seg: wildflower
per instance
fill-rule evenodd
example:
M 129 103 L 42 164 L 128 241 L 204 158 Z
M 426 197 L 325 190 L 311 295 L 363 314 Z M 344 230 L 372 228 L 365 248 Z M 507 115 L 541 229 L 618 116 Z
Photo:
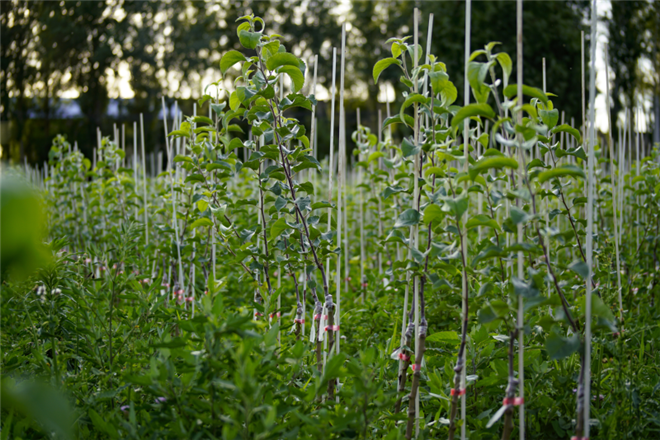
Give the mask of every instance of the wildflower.
M 167 399 L 164 397 L 158 397 L 155 399 L 155 403 L 162 403 L 166 402 Z
M 120 407 L 121 411 L 126 412 L 130 409 L 130 406 L 128 405 L 124 405 Z
M 52 288 L 51 295 L 56 296 L 60 294 L 61 294 L 61 289 L 57 288 L 53 289 Z
M 36 294 L 38 299 L 42 302 L 46 301 L 45 300 L 45 296 L 46 290 L 44 286 L 42 285 L 41 285 L 37 287 Z

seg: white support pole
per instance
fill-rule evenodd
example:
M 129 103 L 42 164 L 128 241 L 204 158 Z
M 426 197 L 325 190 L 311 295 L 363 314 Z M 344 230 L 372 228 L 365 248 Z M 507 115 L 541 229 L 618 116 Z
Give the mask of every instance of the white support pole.
M 520 440 L 525 440 L 525 415 L 524 392 L 524 311 L 523 296 L 519 294 L 518 299 L 517 322 L 518 344 L 518 366 L 519 396 L 523 402 L 519 407 L 519 435 Z M 523 101 L 523 6 L 522 0 L 517 0 L 517 97 L 518 101 L 516 105 L 521 106 Z M 518 279 L 524 279 L 524 256 L 523 252 L 519 251 L 517 259 L 518 267 Z M 524 239 L 522 223 L 518 223 L 518 241 L 522 243 Z M 522 110 L 518 114 L 518 124 L 522 125 Z M 519 153 L 522 157 L 525 153 L 523 149 L 519 147 Z M 522 144 L 523 139 L 519 133 L 519 143 Z M 522 174 L 518 181 L 522 183 Z
M 145 243 L 147 247 L 149 245 L 148 228 L 148 220 L 147 197 L 147 185 L 146 164 L 145 145 L 144 132 L 144 128 L 143 113 L 140 113 L 141 144 L 142 156 L 143 180 L 143 201 L 144 213 L 145 235 Z
M 420 305 L 419 278 L 415 275 L 413 279 L 414 311 L 414 363 L 418 368 L 422 366 L 417 364 L 417 356 L 420 350 L 419 343 Z M 420 192 L 418 175 L 421 167 L 421 152 L 414 156 L 413 176 L 414 186 L 412 207 L 420 212 L 419 199 Z M 413 71 L 418 68 L 419 50 L 419 11 L 416 7 L 414 10 L 414 32 Z M 414 107 L 414 144 L 419 146 L 419 126 L 420 120 L 417 103 Z M 419 437 L 419 388 L 415 396 L 415 437 Z M 411 233 L 413 240 L 411 244 L 414 249 L 418 251 L 419 245 L 419 229 L 417 225 L 411 226 Z M 419 93 L 418 86 L 419 82 L 415 79 L 414 84 L 414 92 Z
M 621 334 L 624 329 L 623 318 L 623 308 L 622 303 L 621 280 L 620 258 L 619 245 L 619 228 L 617 210 L 617 194 L 614 176 L 614 156 L 612 144 L 612 132 L 613 128 L 611 115 L 609 91 L 609 67 L 608 46 L 605 44 L 604 51 L 605 55 L 606 77 L 606 105 L 609 127 L 609 139 L 610 165 L 610 176 L 613 200 L 612 201 L 614 223 L 615 247 L 615 252 L 617 272 L 617 285 L 619 308 L 619 314 L 621 325 Z
M 340 109 L 339 120 L 339 148 L 338 194 L 338 205 L 343 202 L 344 211 L 346 211 L 346 155 L 345 124 L 344 90 L 346 44 L 346 24 L 342 24 L 341 45 L 340 82 L 340 94 L 339 105 Z M 340 329 L 341 307 L 341 290 L 338 282 L 337 288 L 336 303 L 335 323 Z M 335 332 L 335 341 L 336 353 L 340 354 L 340 331 Z M 342 218 L 338 211 L 338 231 L 341 227 L 339 225 Z M 340 277 L 339 263 L 340 255 L 338 255 L 338 260 L 337 269 L 338 277 Z M 342 243 L 338 235 L 338 244 Z M 349 231 L 344 231 L 345 236 Z M 341 199 L 339 193 L 342 194 Z
M 586 250 L 586 262 L 589 269 L 586 281 L 585 316 L 585 348 L 584 381 L 584 403 L 583 407 L 584 431 L 584 438 L 589 438 L 590 432 L 590 407 L 591 399 L 590 395 L 591 375 L 591 318 L 592 308 L 591 297 L 592 293 L 591 286 L 593 259 L 593 224 L 594 168 L 596 139 L 595 134 L 595 74 L 596 70 L 595 65 L 597 40 L 596 38 L 597 16 L 596 0 L 594 0 L 591 15 L 591 60 L 589 95 L 589 133 L 588 164 L 587 223 Z
M 471 0 L 466 0 L 465 23 L 464 65 L 464 106 L 469 105 L 470 99 L 470 93 L 468 77 L 468 67 L 471 48 Z M 467 314 L 468 288 L 466 269 L 462 270 L 462 312 L 464 323 L 468 320 Z M 469 143 L 469 118 L 465 118 L 463 135 L 464 141 L 464 168 L 467 173 L 468 167 Z M 461 425 L 461 440 L 466 440 L 466 391 L 460 395 L 461 401 L 461 418 L 463 422 Z M 460 386 L 463 391 L 466 389 L 466 376 L 467 364 L 465 361 L 461 373 Z M 464 239 L 463 252 L 466 254 L 469 248 L 467 231 L 462 231 L 465 234 Z M 464 360 L 467 357 L 464 349 L 463 356 Z M 463 256 L 464 261 L 467 262 L 467 255 Z

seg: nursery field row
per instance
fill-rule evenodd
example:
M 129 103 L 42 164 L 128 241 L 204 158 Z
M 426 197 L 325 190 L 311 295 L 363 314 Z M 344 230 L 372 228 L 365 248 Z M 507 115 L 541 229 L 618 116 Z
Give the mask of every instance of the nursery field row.
M 449 72 L 433 51 L 433 35 L 419 35 L 420 11 L 413 12 L 412 36 L 388 40 L 391 54 L 374 65 L 373 81 L 386 69 L 398 69 L 406 89 L 399 108 L 382 108 L 377 126 L 358 125 L 357 131 L 346 134 L 344 101 L 345 27 L 331 67 L 298 58 L 254 14 L 238 18 L 237 33 L 245 50 L 224 53 L 219 64 L 223 76 L 233 76 L 235 87 L 220 101 L 222 79 L 208 86 L 191 116 L 163 105 L 166 160 L 159 172 L 147 173 L 143 126 L 136 124 L 127 143 L 118 129 L 109 137 L 98 131 L 98 144 L 90 160 L 61 135 L 54 139 L 47 166 L 23 169 L 45 206 L 49 260 L 31 276 L 21 275 L 3 255 L 2 340 L 3 397 L 11 403 L 3 411 L 2 433 L 12 438 L 38 438 L 43 431 L 55 438 L 460 438 L 464 439 L 651 438 L 660 431 L 658 317 L 660 214 L 660 150 L 641 143 L 633 108 L 619 139 L 596 136 L 594 123 L 595 71 L 587 81 L 583 62 L 582 121 L 569 120 L 553 105 L 551 89 L 524 84 L 522 58 L 522 1 L 518 1 L 518 52 L 515 61 L 495 43 L 470 51 L 470 1 L 467 6 L 465 72 Z M 317 73 L 320 69 L 332 70 L 329 157 L 319 159 L 315 133 Z M 293 108 L 310 112 L 311 127 L 291 116 Z M 466 76 L 462 106 L 452 77 Z M 57 392 L 24 379 L 43 377 Z M 347 154 L 347 142 L 354 144 L 353 161 Z M 35 402 L 50 402 L 46 411 Z

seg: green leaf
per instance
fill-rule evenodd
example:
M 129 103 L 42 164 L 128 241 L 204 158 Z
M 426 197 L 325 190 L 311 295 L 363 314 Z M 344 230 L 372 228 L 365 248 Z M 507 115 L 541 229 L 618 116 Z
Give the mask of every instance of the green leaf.
M 611 310 L 596 293 L 592 293 L 592 321 L 596 320 L 594 327 L 602 327 L 607 328 L 613 332 L 617 331 L 616 320 Z M 585 297 L 581 297 L 581 302 L 585 301 Z
M 242 61 L 246 61 L 245 55 L 236 50 L 231 50 L 223 55 L 220 61 L 220 67 L 222 75 L 224 76 L 227 70 L 233 66 L 237 63 Z
M 278 196 L 278 197 L 276 200 L 274 205 L 276 209 L 278 212 L 287 205 L 287 200 L 284 198 L 280 196 Z
M 227 152 L 233 151 L 235 149 L 239 148 L 243 148 L 244 146 L 243 142 L 238 138 L 232 138 L 228 145 L 227 146 Z
M 457 218 L 461 218 L 463 214 L 467 211 L 468 207 L 468 199 L 466 193 L 462 193 L 462 194 L 455 198 L 451 197 L 443 197 L 442 199 L 446 204 L 450 210 Z
M 238 91 L 234 91 L 230 94 L 229 105 L 231 110 L 235 110 L 241 105 L 241 101 L 237 92 Z
M 491 89 L 484 83 L 487 73 L 488 73 L 489 63 L 474 62 L 470 62 L 468 66 L 468 80 L 474 96 L 478 104 L 479 103 L 486 103 Z
M 202 217 L 196 220 L 190 225 L 191 229 L 194 229 L 200 227 L 206 227 L 214 225 L 211 219 L 204 217 Z
M 260 41 L 262 34 L 261 32 L 252 32 L 244 30 L 240 30 L 238 34 L 240 42 L 242 46 L 248 49 L 255 49 Z
M 413 226 L 419 223 L 420 219 L 420 214 L 417 210 L 413 209 L 408 209 L 400 214 L 395 223 L 394 228 L 399 228 Z
M 197 201 L 197 207 L 200 212 L 204 212 L 208 207 L 209 204 L 208 201 L 202 199 L 202 200 Z
M 525 211 L 521 209 L 516 206 L 511 206 L 510 209 L 510 217 L 512 221 L 515 225 L 527 222 L 530 218 L 530 217 Z
M 107 424 L 105 421 L 94 409 L 90 408 L 88 414 L 94 426 L 101 431 L 113 438 L 118 438 L 118 433 L 113 425 Z
M 300 62 L 298 58 L 294 55 L 290 53 L 286 52 L 279 52 L 270 57 L 266 62 L 266 67 L 270 70 L 274 70 L 279 67 L 287 65 L 299 68 Z
M 204 176 L 198 173 L 194 173 L 196 174 L 192 174 L 186 177 L 185 182 L 204 182 Z
M 549 132 L 555 134 L 553 133 L 563 132 L 567 133 L 574 137 L 577 141 L 579 144 L 581 141 L 581 136 L 579 130 L 576 129 L 567 124 L 563 124 L 558 126 L 556 126 Z
M 498 317 L 493 308 L 488 304 L 481 309 L 477 312 L 478 323 L 482 324 L 486 324 L 498 319 Z
M 441 218 L 446 214 L 442 210 L 440 206 L 433 204 L 431 204 L 426 207 L 424 211 L 424 215 L 423 219 L 424 223 L 428 224 L 434 221 L 439 218 Z
M 559 112 L 556 108 L 552 110 L 539 110 L 539 115 L 544 123 L 549 129 L 553 129 L 556 125 L 559 119 Z
M 405 158 L 407 157 L 414 156 L 420 153 L 421 149 L 419 146 L 416 146 L 410 142 L 407 138 L 404 138 L 402 142 L 401 148 L 403 157 Z
M 373 74 L 374 82 L 377 83 L 379 77 L 383 70 L 390 66 L 394 64 L 401 65 L 401 61 L 397 59 L 393 58 L 385 58 L 385 59 L 378 61 L 374 66 L 373 70 Z
M 550 169 L 543 172 L 539 174 L 538 179 L 539 183 L 543 183 L 549 180 L 554 178 L 567 177 L 578 177 L 585 178 L 585 173 L 581 168 L 574 165 L 564 165 L 559 167 Z
M 270 233 L 271 238 L 277 237 L 278 236 L 285 230 L 289 227 L 284 218 L 279 218 L 278 220 L 274 222 L 271 226 Z
M 405 117 L 405 109 L 411 105 L 415 103 L 422 104 L 426 104 L 429 99 L 420 94 L 414 93 L 409 95 L 404 102 L 401 107 L 399 114 L 402 119 Z
M 214 123 L 210 118 L 203 116 L 196 116 L 193 118 L 193 122 L 198 123 L 202 122 L 210 125 L 214 125 Z
M 581 260 L 576 260 L 568 266 L 570 270 L 571 270 L 581 277 L 585 281 L 589 274 L 589 268 L 587 264 L 583 261 Z
M 500 228 L 498 223 L 493 219 L 484 214 L 478 214 L 478 215 L 470 217 L 466 223 L 466 227 L 468 230 L 478 226 L 487 226 L 499 231 Z
M 546 94 L 540 89 L 526 85 L 522 85 L 522 89 L 523 95 L 538 99 L 545 104 L 549 103 L 548 102 L 548 98 Z M 511 84 L 504 89 L 504 95 L 509 99 L 517 95 L 517 84 Z M 517 103 L 520 105 L 523 103 Z
M 403 123 L 409 126 L 409 127 L 413 127 L 414 125 L 414 118 L 411 116 L 405 113 L 403 121 L 400 116 L 401 115 L 398 115 L 392 116 L 386 119 L 383 123 L 383 128 L 385 128 L 390 125 L 398 123 Z
M 514 294 L 517 296 L 522 296 L 526 298 L 534 298 L 539 295 L 539 291 L 531 285 L 515 276 L 510 279 L 514 289 Z
M 304 83 L 304 78 L 303 74 L 298 67 L 293 66 L 289 65 L 284 65 L 279 68 L 279 73 L 286 73 L 290 78 L 293 84 L 293 92 L 296 93 L 303 87 Z
M 482 116 L 491 119 L 495 117 L 495 113 L 492 108 L 487 104 L 483 103 L 481 104 L 471 104 L 460 109 L 452 119 L 451 124 L 453 129 L 455 129 L 467 118 L 478 116 Z
M 484 172 L 494 168 L 499 169 L 505 167 L 517 169 L 519 165 L 515 159 L 504 156 L 485 156 L 475 164 L 469 167 L 469 174 L 472 179 L 477 175 Z
M 546 350 L 551 360 L 558 360 L 563 359 L 578 351 L 580 346 L 579 336 L 575 333 L 569 337 L 564 337 L 562 336 L 554 330 L 546 337 Z
M 368 165 L 369 164 L 378 159 L 382 157 L 385 157 L 385 154 L 383 152 L 379 151 L 373 151 L 369 156 L 367 160 Z
M 457 333 L 458 332 L 452 331 L 442 331 L 440 332 L 436 332 L 431 335 L 426 337 L 426 342 L 456 343 L 460 343 L 460 338 Z
M 331 379 L 335 378 L 340 377 L 341 369 L 342 366 L 346 360 L 346 356 L 343 352 L 332 356 L 329 358 L 324 370 L 322 380 L 321 382 L 324 384 Z
M 386 187 L 384 191 L 383 191 L 381 195 L 385 201 L 387 199 L 392 195 L 400 192 L 404 192 L 405 190 L 399 186 L 395 186 L 393 187 Z
M 503 71 L 504 75 L 504 84 L 505 88 L 508 84 L 508 81 L 512 71 L 512 61 L 508 54 L 504 52 L 497 53 L 497 60 L 501 67 Z
M 222 103 L 215 104 L 211 104 L 211 107 L 213 111 L 217 116 L 221 116 L 222 112 L 226 106 L 226 102 L 222 102 Z

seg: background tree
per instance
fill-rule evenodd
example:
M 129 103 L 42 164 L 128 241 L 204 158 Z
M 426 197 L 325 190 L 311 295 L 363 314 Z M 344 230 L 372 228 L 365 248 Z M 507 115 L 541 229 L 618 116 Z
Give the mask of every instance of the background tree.
M 67 135 L 72 144 L 75 139 L 88 157 L 96 143 L 97 126 L 106 134 L 111 133 L 113 123 L 126 124 L 127 140 L 132 138 L 132 123 L 145 113 L 147 150 L 160 149 L 165 143 L 159 119 L 161 95 L 171 103 L 176 100 L 186 113 L 192 113 L 192 100 L 201 96 L 203 85 L 220 77 L 218 62 L 224 52 L 238 47 L 236 18 L 251 13 L 270 18 L 267 32 L 281 34 L 288 49 L 309 63 L 315 53 L 319 55 L 318 84 L 330 88 L 332 47 L 338 47 L 342 20 L 350 23 L 347 65 L 347 131 L 351 133 L 356 125 L 354 107 L 361 106 L 364 124 L 376 126 L 379 90 L 370 75 L 374 64 L 388 53 L 387 35 L 411 35 L 411 12 L 416 5 L 424 14 L 435 13 L 432 50 L 446 65 L 452 79 L 462 94 L 464 1 L 425 2 L 405 1 L 351 1 L 349 11 L 338 12 L 334 3 L 319 1 L 256 2 L 247 0 L 236 2 L 226 0 L 213 4 L 192 1 L 132 2 L 113 0 L 107 2 L 29 2 L 16 0 L 1 2 L 2 46 L 1 100 L 3 121 L 12 121 L 11 144 L 5 155 L 16 160 L 44 161 L 53 135 L 59 131 Z M 547 90 L 556 94 L 555 103 L 580 124 L 580 34 L 590 3 L 572 0 L 565 2 L 544 1 L 526 2 L 524 20 L 535 25 L 524 35 L 525 84 L 542 86 L 542 57 L 547 59 Z M 641 0 L 632 2 L 614 2 L 609 26 L 612 39 L 610 46 L 615 82 L 616 111 L 636 93 L 659 96 L 658 74 L 640 75 L 636 59 L 650 59 L 654 72 L 658 72 L 657 42 L 660 38 L 656 3 Z M 492 41 L 501 41 L 501 50 L 515 54 L 515 2 L 477 2 L 472 17 L 472 50 Z M 130 85 L 135 94 L 133 99 L 120 101 L 120 117 L 106 115 L 111 92 L 108 78 L 126 69 L 130 72 Z M 78 90 L 82 119 L 64 120 L 56 118 L 63 90 Z M 328 144 L 327 106 L 321 102 L 318 108 L 320 154 Z M 396 69 L 383 71 L 381 83 L 399 84 Z M 424 35 L 426 23 L 420 23 Z
M 450 77 L 458 89 L 460 103 L 463 89 L 465 3 L 461 1 L 421 2 L 410 0 L 402 1 L 365 2 L 354 0 L 352 4 L 349 21 L 353 26 L 351 56 L 358 77 L 366 80 L 371 98 L 377 96 L 378 88 L 369 77 L 374 64 L 390 52 L 385 42 L 388 35 L 412 35 L 411 24 L 412 9 L 419 7 L 424 17 L 434 13 L 433 35 L 431 52 L 446 64 Z M 581 123 L 580 90 L 580 31 L 585 29 L 584 18 L 589 11 L 589 2 L 572 0 L 565 2 L 543 1 L 525 2 L 524 21 L 534 26 L 528 27 L 524 35 L 524 83 L 538 87 L 542 87 L 542 57 L 546 58 L 547 90 L 557 95 L 553 100 L 557 106 L 565 110 L 569 121 L 571 116 Z M 515 18 L 515 2 L 496 1 L 474 3 L 472 15 L 472 50 L 477 50 L 493 40 L 503 43 L 498 50 L 512 54 L 516 53 Z M 397 69 L 388 69 L 381 74 L 381 81 L 399 85 Z M 420 27 L 420 43 L 425 49 L 426 43 L 427 22 L 421 22 Z
M 660 8 L 656 2 L 645 0 L 637 0 L 622 2 L 612 2 L 611 14 L 606 20 L 609 36 L 609 60 L 612 71 L 612 91 L 613 115 L 619 115 L 623 111 L 639 105 L 643 100 L 649 100 L 653 102 L 654 110 L 653 126 L 654 136 L 654 142 L 660 142 L 660 59 L 657 47 L 660 40 Z M 613 128 L 617 131 L 618 127 Z

